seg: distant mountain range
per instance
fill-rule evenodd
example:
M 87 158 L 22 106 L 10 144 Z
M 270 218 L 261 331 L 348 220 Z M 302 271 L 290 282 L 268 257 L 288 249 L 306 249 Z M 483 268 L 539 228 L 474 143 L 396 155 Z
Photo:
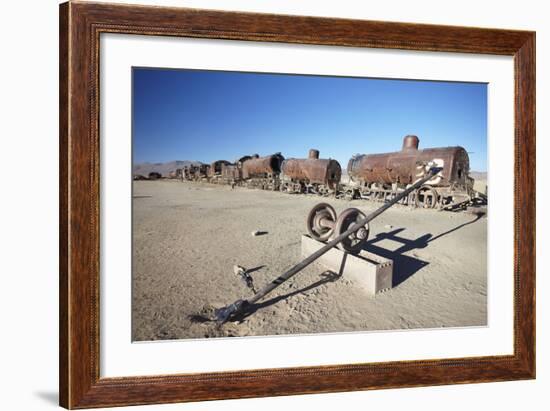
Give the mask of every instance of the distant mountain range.
M 150 163 L 148 162 L 136 164 L 133 167 L 133 175 L 139 175 L 148 176 L 149 173 L 154 172 L 159 172 L 162 176 L 167 177 L 170 172 L 183 167 L 187 165 L 198 165 L 203 164 L 199 161 L 187 160 L 176 160 L 164 163 Z

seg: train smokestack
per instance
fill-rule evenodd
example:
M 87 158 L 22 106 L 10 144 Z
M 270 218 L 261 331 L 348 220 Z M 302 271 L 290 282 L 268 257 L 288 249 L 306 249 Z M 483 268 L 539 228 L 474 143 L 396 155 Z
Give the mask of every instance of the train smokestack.
M 407 135 L 406 137 L 405 135 L 403 142 L 402 151 L 418 150 L 419 143 L 419 139 L 417 136 L 413 135 Z
M 319 159 L 319 154 L 320 154 L 319 150 L 313 149 L 311 149 L 310 148 L 308 157 L 311 159 Z

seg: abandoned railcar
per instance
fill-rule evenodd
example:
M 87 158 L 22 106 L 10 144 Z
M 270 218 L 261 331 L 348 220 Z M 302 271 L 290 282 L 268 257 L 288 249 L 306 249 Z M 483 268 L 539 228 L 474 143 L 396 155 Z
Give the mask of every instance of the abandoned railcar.
M 280 184 L 281 165 L 285 158 L 279 153 L 275 153 L 275 154 L 263 157 L 256 155 L 252 156 L 252 158 L 245 160 L 242 164 L 242 179 L 245 186 L 253 188 L 257 188 L 269 190 L 279 190 Z
M 405 199 L 405 203 L 427 208 L 444 207 L 471 201 L 475 195 L 473 188 L 474 179 L 469 176 L 469 156 L 465 149 L 459 146 L 438 148 L 418 149 L 419 143 L 418 136 L 408 135 L 404 138 L 401 151 L 389 153 L 355 155 L 349 160 L 347 171 L 350 180 L 343 190 L 348 198 L 362 198 L 383 201 L 394 196 L 414 183 L 422 177 L 427 166 L 434 163 L 442 169 L 439 173 Z
M 223 181 L 222 170 L 224 166 L 232 165 L 229 161 L 223 160 L 219 160 L 212 162 L 209 167 L 207 172 L 208 180 L 209 181 L 213 183 L 223 183 Z
M 182 172 L 182 180 L 193 181 L 204 181 L 208 179 L 208 175 L 210 166 L 206 164 L 190 164 L 192 165 L 187 165 L 183 167 Z
M 340 164 L 334 159 L 319 159 L 319 151 L 315 149 L 310 149 L 308 158 L 302 159 L 297 159 L 293 158 L 287 159 L 282 163 L 281 182 L 280 190 L 285 192 L 294 193 L 310 193 L 322 195 L 337 194 L 342 173 Z

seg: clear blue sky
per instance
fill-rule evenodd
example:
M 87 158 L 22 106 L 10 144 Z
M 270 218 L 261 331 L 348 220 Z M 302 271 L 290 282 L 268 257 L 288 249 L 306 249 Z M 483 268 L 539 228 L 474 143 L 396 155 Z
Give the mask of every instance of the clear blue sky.
M 305 158 L 310 147 L 319 149 L 323 158 L 336 158 L 344 169 L 350 157 L 356 153 L 376 153 L 400 150 L 403 136 L 411 133 L 420 137 L 420 148 L 462 145 L 470 154 L 471 170 L 486 171 L 487 153 L 487 85 L 476 83 L 438 82 L 251 73 L 133 68 L 133 150 L 134 162 L 164 162 L 174 160 L 196 160 L 208 163 L 219 159 L 234 160 L 244 155 L 256 153 L 265 155 L 280 151 L 286 157 Z

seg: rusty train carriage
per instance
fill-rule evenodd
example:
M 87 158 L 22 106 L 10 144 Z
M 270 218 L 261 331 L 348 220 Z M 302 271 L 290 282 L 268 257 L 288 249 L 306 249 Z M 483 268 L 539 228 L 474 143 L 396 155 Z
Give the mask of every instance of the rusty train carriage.
M 233 163 L 223 163 L 221 167 L 221 182 L 225 184 L 229 184 L 233 186 L 238 185 L 242 185 L 244 180 L 243 177 L 243 166 L 245 162 L 252 159 L 259 158 L 259 155 L 255 154 L 253 155 L 246 155 L 240 158 Z
M 253 156 L 242 163 L 242 180 L 245 186 L 253 188 L 258 188 L 268 190 L 279 190 L 280 186 L 280 181 L 281 165 L 285 158 L 279 153 L 275 153 L 275 154 L 263 157 L 256 155 Z
M 471 200 L 475 195 L 473 188 L 473 180 L 469 175 L 469 156 L 463 147 L 430 148 L 422 150 L 418 150 L 419 140 L 417 136 L 409 135 L 404 138 L 402 150 L 394 153 L 356 155 L 350 159 L 347 170 L 351 181 L 345 188 L 345 195 L 349 198 L 362 198 L 379 200 L 383 201 L 396 195 L 421 177 L 428 162 L 434 162 L 444 169 L 406 199 L 403 203 L 428 208 L 451 206 Z
M 239 184 L 242 179 L 242 173 L 241 168 L 238 163 L 234 164 L 227 164 L 223 163 L 221 169 L 221 182 L 225 184 L 229 184 L 234 185 Z
M 336 160 L 330 159 L 319 159 L 319 151 L 311 148 L 307 159 L 297 159 L 291 158 L 286 160 L 282 163 L 281 186 L 281 191 L 293 193 L 310 193 L 323 195 L 336 194 L 338 191 L 342 173 L 340 164 Z
M 232 164 L 228 161 L 224 160 L 218 160 L 211 163 L 209 168 L 207 170 L 207 175 L 210 182 L 215 183 L 223 183 L 222 168 Z
M 344 184 L 341 181 L 342 171 L 339 163 L 332 159 L 319 159 L 319 150 L 311 149 L 307 158 L 299 159 L 292 158 L 286 159 L 279 153 L 261 157 L 257 154 L 244 156 L 232 163 L 225 160 L 219 160 L 207 165 L 192 165 L 184 167 L 181 172 L 182 180 L 201 181 L 269 190 L 279 190 L 284 192 L 329 195 L 351 199 L 357 198 L 381 201 L 390 201 L 425 175 L 426 167 L 436 165 L 442 168 L 440 172 L 421 187 L 403 199 L 400 203 L 427 208 L 452 208 L 473 203 L 480 199 L 487 200 L 473 190 L 473 180 L 469 175 L 469 154 L 461 147 L 430 148 L 419 150 L 419 140 L 417 136 L 409 135 L 404 137 L 402 149 L 393 153 L 355 155 L 348 162 L 347 171 L 350 181 Z
M 184 166 L 182 170 L 182 179 L 189 181 L 208 181 L 208 173 L 210 166 L 205 164 L 196 165 L 192 165 Z

